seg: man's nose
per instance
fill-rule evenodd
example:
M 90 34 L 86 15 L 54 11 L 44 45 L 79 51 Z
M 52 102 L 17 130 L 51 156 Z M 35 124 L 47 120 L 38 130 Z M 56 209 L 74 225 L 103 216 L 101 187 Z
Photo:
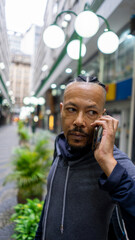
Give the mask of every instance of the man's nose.
M 81 126 L 85 126 L 85 121 L 84 114 L 80 112 L 81 113 L 78 113 L 74 121 L 74 125 L 81 127 Z

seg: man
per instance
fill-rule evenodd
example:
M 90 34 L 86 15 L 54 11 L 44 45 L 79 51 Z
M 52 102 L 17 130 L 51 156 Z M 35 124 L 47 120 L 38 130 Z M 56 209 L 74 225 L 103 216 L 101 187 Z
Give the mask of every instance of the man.
M 127 229 L 128 233 L 131 237 L 130 239 L 135 239 L 135 232 L 133 223 L 135 222 L 135 186 L 134 182 L 135 178 L 135 167 L 125 154 L 120 151 L 114 146 L 115 136 L 118 124 L 118 121 L 110 116 L 104 115 L 106 111 L 104 107 L 106 94 L 104 85 L 100 83 L 96 77 L 90 77 L 78 76 L 73 82 L 68 84 L 65 90 L 63 103 L 60 103 L 61 116 L 63 132 L 56 138 L 54 160 L 48 177 L 47 194 L 35 240 L 107 240 L 109 224 L 115 203 L 119 203 Z M 97 126 L 102 126 L 102 137 L 98 142 L 94 151 L 92 148 L 93 142 L 94 130 Z

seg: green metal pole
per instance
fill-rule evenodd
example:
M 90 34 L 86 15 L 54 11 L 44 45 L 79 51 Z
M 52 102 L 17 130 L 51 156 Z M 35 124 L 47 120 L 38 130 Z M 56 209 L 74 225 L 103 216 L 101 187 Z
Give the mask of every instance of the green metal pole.
M 81 51 L 82 53 L 82 37 L 79 36 L 80 45 L 79 48 L 79 53 L 78 66 L 78 72 L 77 70 L 78 76 L 81 72 L 82 60 Z

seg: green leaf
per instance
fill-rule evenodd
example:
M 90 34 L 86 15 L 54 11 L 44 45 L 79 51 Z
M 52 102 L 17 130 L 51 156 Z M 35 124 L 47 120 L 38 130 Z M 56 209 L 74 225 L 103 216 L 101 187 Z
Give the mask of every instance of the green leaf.
M 33 240 L 38 226 L 38 222 L 39 222 L 42 209 L 43 205 L 43 201 L 39 201 L 38 199 L 32 199 L 34 200 L 28 199 L 26 204 L 17 204 L 14 208 L 16 212 L 11 216 L 12 221 L 16 223 L 14 230 L 15 231 L 14 238 L 14 239 L 19 240 L 26 240 L 30 239 Z M 22 212 L 22 208 L 23 210 L 23 215 Z

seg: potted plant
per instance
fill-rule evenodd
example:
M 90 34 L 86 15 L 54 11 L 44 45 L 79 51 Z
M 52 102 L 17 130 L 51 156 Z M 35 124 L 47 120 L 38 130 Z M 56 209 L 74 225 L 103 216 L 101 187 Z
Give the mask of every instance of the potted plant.
M 37 198 L 41 200 L 44 190 L 44 186 L 46 182 L 46 177 L 48 173 L 50 166 L 52 162 L 52 152 L 53 152 L 48 145 L 48 141 L 45 136 L 45 135 L 40 134 L 40 137 L 38 137 L 34 145 L 33 145 L 29 147 L 18 147 L 14 150 L 13 159 L 12 164 L 13 162 L 13 173 L 12 173 L 7 177 L 6 182 L 9 181 L 15 181 L 18 189 L 18 202 L 25 203 L 27 198 L 28 198 L 32 199 Z
M 22 146 L 26 146 L 26 147 L 30 144 L 28 144 L 30 139 L 30 135 L 27 128 L 25 126 L 24 122 L 20 120 L 18 122 L 18 127 L 17 131 L 19 136 L 19 144 Z

